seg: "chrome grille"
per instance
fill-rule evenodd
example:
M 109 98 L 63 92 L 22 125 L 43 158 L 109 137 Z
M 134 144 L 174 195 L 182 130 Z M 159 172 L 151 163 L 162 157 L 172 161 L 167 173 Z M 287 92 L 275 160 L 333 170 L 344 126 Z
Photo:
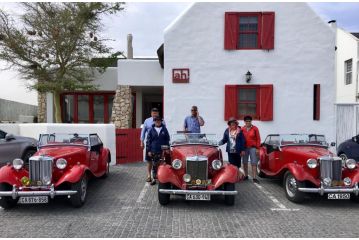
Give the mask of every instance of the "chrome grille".
M 342 180 L 342 159 L 337 157 L 333 157 L 327 156 L 319 158 L 320 162 L 320 172 L 322 181 L 325 178 L 329 178 L 333 181 L 338 181 L 338 182 Z
M 191 175 L 191 177 L 193 180 L 198 179 L 203 180 L 207 180 L 208 178 L 208 158 L 203 156 L 195 156 L 193 157 L 187 157 L 186 162 L 186 173 Z
M 49 185 L 51 184 L 53 165 L 53 158 L 46 156 L 34 156 L 29 158 L 29 177 L 32 185 L 38 185 L 36 186 L 43 185 Z

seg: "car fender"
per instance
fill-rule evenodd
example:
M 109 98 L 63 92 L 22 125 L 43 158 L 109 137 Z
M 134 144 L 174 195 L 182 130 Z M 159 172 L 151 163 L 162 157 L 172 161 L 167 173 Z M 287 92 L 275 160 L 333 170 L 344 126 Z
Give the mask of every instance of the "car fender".
M 182 184 L 182 181 L 178 175 L 176 174 L 174 169 L 168 164 L 163 164 L 158 167 L 157 173 L 157 177 L 160 183 L 170 183 L 174 185 L 179 188 L 181 188 Z
M 105 148 L 104 148 L 101 154 L 101 159 L 103 159 L 107 161 L 105 162 L 110 162 L 111 160 L 112 159 L 108 159 L 108 155 L 110 155 L 110 153 L 109 149 Z
M 62 184 L 66 182 L 71 183 L 71 184 L 80 181 L 80 180 L 86 171 L 89 171 L 89 169 L 86 165 L 80 164 L 81 165 L 76 165 L 71 168 L 64 173 L 60 179 L 56 182 L 55 187 L 57 187 Z
M 320 181 L 315 178 L 312 174 L 305 170 L 303 166 L 295 163 L 289 163 L 291 164 L 287 164 L 286 167 L 283 168 L 286 169 L 299 181 L 309 181 L 318 186 L 320 185 Z
M 218 171 L 212 179 L 212 184 L 214 185 L 214 189 L 216 189 L 223 185 L 225 183 L 234 183 L 238 182 L 239 178 L 239 171 L 237 167 L 231 164 L 228 164 Z
M 19 170 L 15 170 L 12 166 L 13 165 L 7 165 L 0 168 L 0 183 L 6 183 L 12 186 L 14 185 L 19 186 L 21 185 L 21 181 L 22 177 L 27 177 L 28 175 L 28 171 L 23 168 Z

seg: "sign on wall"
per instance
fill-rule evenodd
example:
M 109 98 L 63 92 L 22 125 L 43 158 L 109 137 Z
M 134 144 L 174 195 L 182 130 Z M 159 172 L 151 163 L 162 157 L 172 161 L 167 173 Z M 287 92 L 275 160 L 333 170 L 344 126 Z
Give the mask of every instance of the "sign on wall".
M 180 69 L 173 69 L 172 71 L 172 75 L 173 83 L 189 83 L 190 73 L 188 68 L 184 68 Z

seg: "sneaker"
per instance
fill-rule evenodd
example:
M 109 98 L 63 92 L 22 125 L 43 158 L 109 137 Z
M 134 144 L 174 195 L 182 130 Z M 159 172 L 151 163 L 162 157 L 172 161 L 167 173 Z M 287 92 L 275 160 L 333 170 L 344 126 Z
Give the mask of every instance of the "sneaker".
M 147 177 L 146 182 L 151 182 L 152 181 L 151 177 Z
M 248 180 L 248 176 L 245 176 L 243 179 L 244 181 L 247 180 Z
M 154 179 L 153 179 L 150 184 L 151 185 L 155 185 L 156 184 L 156 180 Z
M 253 182 L 259 184 L 259 180 L 255 178 L 254 177 Z

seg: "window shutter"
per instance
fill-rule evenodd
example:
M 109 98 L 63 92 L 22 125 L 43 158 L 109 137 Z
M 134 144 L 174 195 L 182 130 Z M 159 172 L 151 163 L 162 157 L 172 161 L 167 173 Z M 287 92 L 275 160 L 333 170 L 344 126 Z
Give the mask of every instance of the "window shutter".
M 275 17 L 275 13 L 273 12 L 263 12 L 262 15 L 262 36 L 261 40 L 262 44 L 262 49 L 274 49 L 274 33 Z
M 260 105 L 259 103 L 260 111 L 260 120 L 263 121 L 272 121 L 273 119 L 273 85 L 260 85 Z
M 224 109 L 225 109 L 224 115 L 224 119 L 227 121 L 230 117 L 236 117 L 237 119 L 237 103 L 238 105 L 237 96 L 237 86 L 235 85 L 226 85 L 225 88 L 225 105 Z
M 313 120 L 320 120 L 320 84 L 314 84 L 314 93 L 313 110 Z
M 238 22 L 238 15 L 235 13 L 225 13 L 225 28 L 224 45 L 224 49 L 229 50 L 233 50 L 237 48 L 238 32 L 239 23 Z

